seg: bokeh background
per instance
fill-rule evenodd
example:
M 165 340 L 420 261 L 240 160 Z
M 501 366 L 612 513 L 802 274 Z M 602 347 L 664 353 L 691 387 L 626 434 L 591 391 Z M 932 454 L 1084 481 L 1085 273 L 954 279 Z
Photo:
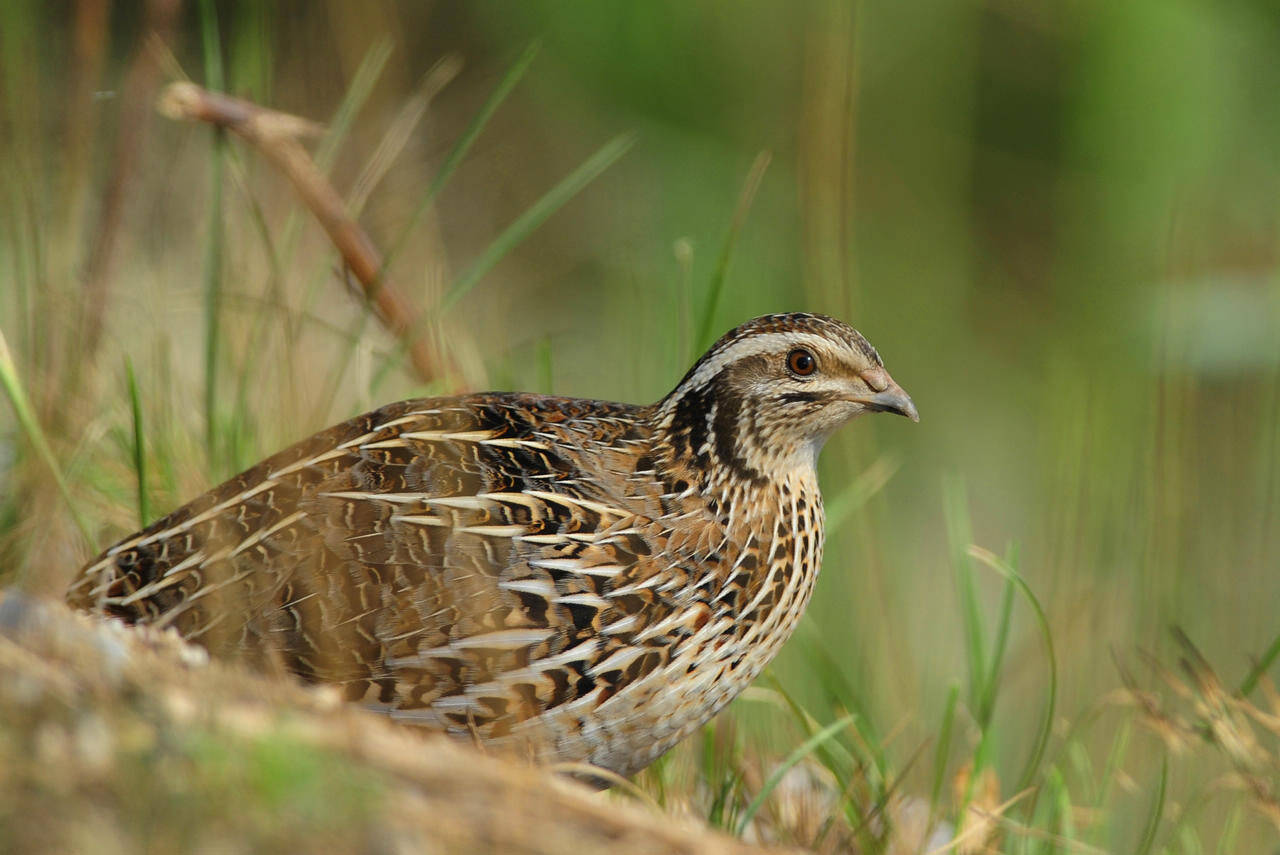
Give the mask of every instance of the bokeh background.
M 750 799 L 750 777 L 732 783 L 735 762 L 767 769 L 807 735 L 779 700 L 784 694 L 821 724 L 857 712 L 847 749 L 904 795 L 947 806 L 977 759 L 1003 800 L 1015 795 L 1056 677 L 1051 739 L 1034 781 L 1047 793 L 1019 820 L 1108 849 L 1140 844 L 1167 759 L 1167 796 L 1155 822 L 1154 843 L 1188 853 L 1275 839 L 1276 826 L 1221 777 L 1232 767 L 1211 751 L 1173 757 L 1116 696 L 1125 676 L 1158 688 L 1144 654 L 1176 668 L 1180 627 L 1233 689 L 1277 648 L 1280 607 L 1280 12 L 1262 0 L 1038 3 L 1001 0 L 758 3 L 664 0 L 642 3 L 466 2 L 8 0 L 0 19 L 0 331 L 70 493 L 72 513 L 19 419 L 0 412 L 0 580 L 55 594 L 90 554 L 140 524 L 128 359 L 145 436 L 147 511 L 152 519 L 286 443 L 377 403 L 429 392 L 343 279 L 338 258 L 280 175 L 250 148 L 152 111 L 155 87 L 180 75 L 327 125 L 314 147 L 371 235 L 392 257 L 396 283 L 423 308 L 472 283 L 435 321 L 468 386 L 645 402 L 662 397 L 713 334 L 766 311 L 811 310 L 847 319 L 871 339 L 920 408 L 922 423 L 869 418 L 833 439 L 821 462 L 831 526 L 822 577 L 805 622 L 758 692 L 641 785 L 712 819 L 721 773 L 733 799 Z M 972 543 L 1011 559 L 1043 608 L 1058 660 L 1051 672 L 1031 603 L 965 550 Z M 585 165 L 602 167 L 509 247 L 495 241 Z M 406 123 L 425 74 L 449 54 L 464 66 L 415 124 Z M 376 184 L 360 181 L 380 152 L 388 155 Z M 1033 845 L 1009 831 L 1000 846 Z

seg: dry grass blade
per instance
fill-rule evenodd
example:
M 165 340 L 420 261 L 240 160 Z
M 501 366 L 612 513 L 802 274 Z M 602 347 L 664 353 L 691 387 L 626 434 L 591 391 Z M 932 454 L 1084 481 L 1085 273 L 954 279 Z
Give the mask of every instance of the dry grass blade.
M 584 762 L 563 762 L 547 765 L 548 771 L 568 777 L 572 780 L 586 782 L 599 781 L 658 812 L 662 813 L 662 808 L 651 795 L 630 780 L 610 770 Z
M 1270 769 L 1274 772 L 1277 764 L 1271 753 L 1262 744 L 1251 726 L 1245 708 L 1251 705 L 1246 701 L 1229 695 L 1209 663 L 1182 630 L 1175 629 L 1175 636 L 1183 651 L 1182 666 L 1192 680 L 1196 691 L 1193 709 L 1201 721 L 1206 737 L 1219 746 L 1241 773 L 1257 775 Z
M 1149 665 L 1184 708 L 1175 712 L 1152 693 L 1138 690 L 1131 676 L 1122 670 L 1128 702 L 1137 707 L 1140 721 L 1162 738 L 1173 754 L 1185 753 L 1194 747 L 1207 745 L 1217 749 L 1234 771 L 1222 779 L 1230 789 L 1246 794 L 1249 804 L 1260 815 L 1280 829 L 1280 745 L 1276 744 L 1280 734 L 1276 717 L 1256 707 L 1245 697 L 1229 693 L 1209 662 L 1184 633 L 1174 629 L 1175 638 L 1182 650 L 1180 662 L 1188 680 L 1183 682 L 1148 656 Z
M 1092 855 L 1106 855 L 1110 850 L 1104 849 L 1057 834 L 1014 821 L 1008 817 L 977 806 L 970 806 L 970 812 L 1000 826 L 1018 837 L 1048 842 L 1055 848 L 1070 852 L 1094 853 Z
M 968 807 L 968 813 L 977 819 L 946 844 L 930 851 L 927 855 L 939 855 L 954 850 L 964 852 L 977 851 L 972 847 L 979 846 L 992 832 L 997 820 L 1005 814 L 1012 807 L 1034 791 L 1032 787 L 1016 794 L 1004 802 L 990 809 L 983 809 L 973 804 Z
M 355 183 L 349 202 L 349 210 L 356 216 L 363 208 L 374 189 L 381 181 L 412 136 L 414 129 L 426 113 L 432 101 L 462 70 L 462 61 L 459 56 L 451 54 L 438 61 L 424 77 L 417 90 L 405 103 L 375 152 Z
M 1140 689 L 1132 675 L 1118 660 L 1117 665 L 1125 688 L 1114 691 L 1109 699 L 1119 705 L 1130 707 L 1137 711 L 1138 719 L 1145 727 L 1161 739 L 1170 754 L 1179 755 L 1187 751 L 1192 737 L 1191 728 L 1182 720 L 1165 712 L 1162 708 L 1159 699 L 1154 693 Z
M 406 344 L 416 374 L 424 381 L 439 379 L 451 373 L 439 350 L 419 335 L 418 310 L 384 274 L 382 256 L 365 231 L 348 215 L 345 203 L 298 139 L 318 134 L 321 127 L 307 120 L 264 108 L 245 100 L 211 92 L 189 82 L 171 83 L 162 93 L 157 107 L 169 118 L 204 122 L 226 128 L 259 150 L 288 177 L 298 193 L 328 234 L 390 332 Z

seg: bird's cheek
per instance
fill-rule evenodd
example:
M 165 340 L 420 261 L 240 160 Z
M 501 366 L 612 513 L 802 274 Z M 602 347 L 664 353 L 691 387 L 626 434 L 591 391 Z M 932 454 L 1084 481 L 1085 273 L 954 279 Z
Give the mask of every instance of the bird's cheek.
M 819 447 L 833 434 L 849 421 L 854 414 L 850 412 L 849 407 L 842 403 L 837 403 L 825 407 L 813 417 L 810 432 Z
M 865 407 L 858 403 L 846 400 L 838 400 L 831 403 L 826 409 L 829 420 L 833 430 L 839 428 L 866 411 Z

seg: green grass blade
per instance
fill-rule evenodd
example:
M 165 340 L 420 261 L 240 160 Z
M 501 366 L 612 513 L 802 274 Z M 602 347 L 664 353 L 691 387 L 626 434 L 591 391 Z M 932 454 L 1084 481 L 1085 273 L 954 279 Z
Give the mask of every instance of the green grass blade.
M 1121 724 L 1113 740 L 1107 756 L 1094 807 L 1100 809 L 1109 802 L 1119 770 L 1127 752 L 1132 731 L 1132 722 L 1126 718 Z
M 348 213 L 353 219 L 359 217 L 372 195 L 383 182 L 409 142 L 437 96 L 460 72 L 463 62 L 457 54 L 447 54 L 434 63 L 402 102 L 396 115 L 388 126 L 374 151 L 362 168 L 347 198 Z
M 229 42 L 228 80 L 231 90 L 241 93 L 260 103 L 270 102 L 274 60 L 272 46 L 272 31 L 279 23 L 273 19 L 274 4 L 238 4 L 235 9 Z
M 720 829 L 727 829 L 732 821 L 731 810 L 736 792 L 741 782 L 740 778 L 736 772 L 725 770 L 708 812 L 707 822 L 710 827 Z M 715 779 L 708 778 L 705 780 L 710 781 Z
M 1238 692 L 1241 697 L 1248 697 L 1255 689 L 1261 679 L 1280 655 L 1280 635 L 1277 635 L 1259 661 L 1255 664 L 1241 684 Z
M 1032 608 L 1045 645 L 1049 668 L 1049 683 L 1045 709 L 1035 744 L 1016 790 L 1021 790 L 1029 787 L 1042 760 L 1050 738 L 1057 697 L 1057 660 L 1049 623 L 1041 605 L 1029 586 L 1016 570 L 1004 561 L 988 551 L 972 545 L 968 554 L 985 564 L 1008 580 L 1012 581 Z
M 989 728 L 980 729 L 980 736 L 971 761 L 971 773 L 968 777 L 958 813 L 961 818 L 961 829 L 968 818 L 970 805 L 979 782 L 980 772 L 987 768 L 995 737 L 994 731 Z
M 133 423 L 133 461 L 137 483 L 137 499 L 140 528 L 145 528 L 151 519 L 145 449 L 143 416 L 140 393 L 131 359 L 126 357 L 125 366 Z
M 365 55 L 356 71 L 338 108 L 328 125 L 328 130 L 316 149 L 315 161 L 320 170 L 327 174 L 332 167 L 341 146 L 347 137 L 354 122 L 381 76 L 393 52 L 391 41 L 384 37 L 374 44 Z
M 1241 806 L 1238 802 L 1232 808 L 1223 824 L 1217 847 L 1215 848 L 1216 855 L 1228 855 L 1237 851 L 1236 844 L 1241 824 Z
M 1160 822 L 1163 815 L 1168 775 L 1168 761 L 1167 756 L 1162 759 L 1160 779 L 1157 791 L 1153 799 L 1151 809 L 1149 813 L 1142 837 L 1136 850 L 1136 855 L 1149 855 L 1154 844 Z
M 540 42 L 535 40 L 526 49 L 506 73 L 464 131 L 446 157 L 429 188 L 425 203 L 429 204 L 440 192 L 493 116 L 523 77 L 540 51 Z M 406 233 L 412 225 L 412 219 L 406 227 Z M 421 211 L 415 211 L 415 218 L 420 215 Z
M 930 819 L 929 827 L 933 827 L 934 821 L 938 815 L 938 808 L 946 776 L 946 772 L 951 749 L 959 691 L 959 685 L 953 684 L 949 689 L 947 701 L 945 706 L 935 754 L 935 767 L 930 796 Z
M 342 101 L 327 126 L 327 132 L 318 145 L 314 159 L 318 169 L 327 176 L 342 145 L 348 137 L 351 128 L 381 76 L 392 53 L 392 47 L 389 39 L 381 39 L 366 52 L 343 97 Z M 335 250 L 329 250 L 316 262 L 315 271 L 306 278 L 307 284 L 300 306 L 303 312 L 309 311 L 322 287 L 331 281 Z M 283 271 L 292 269 L 300 229 L 306 206 L 292 210 L 282 230 L 280 257 Z M 295 321 L 291 315 L 285 314 L 286 323 L 291 324 Z
M 205 301 L 204 402 L 206 450 L 211 462 L 214 458 L 217 445 L 218 397 L 217 391 L 221 342 L 222 264 L 223 260 L 224 230 L 222 211 L 222 184 L 224 143 L 223 131 L 215 131 L 210 173 L 211 196 L 209 206 L 210 219 L 205 272 Z
M 423 198 L 419 202 L 392 245 L 384 260 L 384 267 L 388 267 L 403 248 L 424 215 L 494 115 L 522 78 L 539 52 L 540 42 L 534 41 L 504 75 L 497 86 L 468 125 L 446 157 Z
M 893 454 L 886 453 L 879 456 L 872 464 L 862 471 L 827 503 L 825 515 L 827 532 L 838 530 L 850 516 L 860 509 L 890 481 L 901 465 L 901 459 Z
M 225 83 L 222 58 L 222 49 L 215 0 L 200 0 L 199 6 L 202 43 L 207 88 L 220 92 L 225 90 Z
M 1066 841 L 1073 842 L 1077 840 L 1078 835 L 1073 816 L 1074 812 L 1065 778 L 1060 770 L 1055 766 L 1051 766 L 1045 778 L 1050 793 L 1051 801 L 1057 820 L 1057 834 Z
M 993 715 L 999 689 L 1003 659 L 1006 652 L 1013 605 L 1016 594 L 1013 582 L 1006 580 L 1000 609 L 996 635 L 993 644 L 992 654 L 985 678 L 985 683 L 980 705 L 977 714 L 978 722 L 984 729 L 989 726 Z M 1012 567 L 1017 567 L 1017 557 L 1016 546 L 1011 545 L 1005 559 L 1007 564 Z
M 847 792 L 851 786 L 850 770 L 856 770 L 860 765 L 873 766 L 872 761 L 858 756 L 839 741 L 825 743 L 816 749 L 815 754 L 820 763 L 833 775 L 841 792 Z M 781 699 L 783 708 L 796 720 L 801 731 L 810 736 L 820 730 L 817 720 L 802 707 L 792 694 L 785 689 L 771 672 L 766 672 L 765 680 L 769 682 L 776 697 Z
M 554 394 L 554 371 L 552 345 L 549 336 L 543 336 L 537 346 L 537 361 L 539 381 L 538 385 L 540 390 L 543 394 L 550 395 Z
M 75 524 L 88 543 L 92 543 L 89 527 L 78 511 L 58 462 L 37 419 L 17 370 L 4 335 L 0 330 L 0 384 L 4 389 L 20 426 L 37 454 L 49 470 Z
M 735 826 L 735 835 L 741 836 L 757 812 L 788 771 L 824 743 L 831 739 L 855 721 L 856 715 L 851 713 L 823 728 L 795 749 L 772 771 L 759 792 L 746 808 Z
M 713 345 L 715 338 L 715 313 L 721 298 L 734 249 L 772 156 L 767 150 L 758 154 L 744 182 L 730 227 L 720 252 L 700 319 L 696 341 L 699 354 Z
M 376 390 L 391 370 L 403 360 L 407 352 L 407 345 L 435 315 L 445 313 L 463 297 L 515 247 L 525 239 L 556 211 L 627 152 L 634 143 L 634 134 L 623 134 L 613 139 L 562 180 L 515 220 L 457 280 L 441 300 L 435 313 L 425 313 L 417 325 L 402 336 L 393 355 L 385 361 L 376 373 L 370 385 L 371 390 Z
M 442 299 L 438 311 L 445 313 L 460 300 L 512 250 L 548 219 L 555 212 L 626 153 L 634 143 L 634 134 L 623 134 L 610 141 L 554 187 L 515 220 L 458 279 Z
M 819 745 L 815 752 L 819 761 L 835 778 L 840 792 L 847 792 L 850 787 L 850 770 L 856 770 L 860 764 L 870 767 L 875 766 L 872 760 L 858 756 L 838 740 Z M 771 672 L 766 672 L 766 677 L 777 697 L 781 699 L 785 708 L 797 722 L 801 730 L 810 737 L 820 730 L 817 720 L 802 707 L 792 694 L 785 689 Z M 857 723 L 861 725 L 862 719 L 858 718 Z
M 1093 804 L 1097 804 L 1098 784 L 1093 761 L 1087 748 L 1077 739 L 1071 738 L 1064 751 L 1067 760 L 1071 765 L 1073 777 L 1081 782 L 1081 792 L 1082 800 Z
M 973 569 L 968 552 L 972 537 L 965 483 L 956 476 L 944 480 L 944 509 L 948 537 L 961 605 L 969 673 L 969 705 L 976 713 L 981 707 L 986 675 L 982 621 Z
M 217 395 L 221 334 L 222 267 L 224 251 L 224 226 L 222 212 L 222 190 L 225 154 L 225 134 L 220 128 L 214 132 L 210 166 L 209 237 L 207 247 L 205 274 L 205 302 L 204 403 L 206 452 L 211 462 L 215 459 L 217 442 L 218 402 Z M 206 86 L 220 92 L 225 88 L 216 8 L 213 0 L 200 0 L 201 30 L 205 64 Z
M 675 297 L 676 302 L 675 309 L 678 319 L 676 336 L 677 346 L 674 350 L 674 361 L 669 370 L 678 377 L 700 354 L 693 353 L 694 343 L 693 336 L 694 302 L 693 269 L 696 252 L 693 242 L 687 237 L 680 237 L 673 244 L 673 255 L 679 271 Z
M 880 737 L 874 725 L 871 706 L 851 680 L 840 663 L 827 647 L 811 621 L 802 620 L 797 630 L 795 644 L 806 649 L 806 657 L 819 681 L 839 702 L 841 711 L 849 709 L 855 716 L 855 732 L 862 743 L 863 753 L 859 759 L 865 766 L 864 772 L 878 796 L 883 796 L 888 785 L 889 763 Z M 843 749 L 843 744 L 833 743 Z
M 168 334 L 162 333 L 156 344 L 156 368 L 159 382 L 151 387 L 153 391 L 159 389 L 160 400 L 153 399 L 153 404 L 158 404 L 157 424 L 152 436 L 153 467 L 162 484 L 162 496 L 171 497 L 178 493 L 178 474 L 173 440 L 178 432 L 176 414 L 178 408 L 174 400 L 173 342 Z
M 226 150 L 229 174 L 248 208 L 249 220 L 261 246 L 267 263 L 266 291 L 280 303 L 285 303 L 281 291 L 283 278 L 279 259 L 271 228 L 265 213 L 254 192 L 247 165 L 236 148 L 228 146 Z M 268 332 L 278 324 L 276 312 L 261 311 L 254 313 L 242 358 L 236 372 L 233 414 L 234 424 L 244 424 L 249 418 L 249 398 L 251 374 L 260 364 L 259 356 L 265 352 Z M 293 325 L 287 322 L 279 325 L 283 330 L 285 345 L 282 350 L 285 363 L 284 372 L 287 377 L 295 377 Z

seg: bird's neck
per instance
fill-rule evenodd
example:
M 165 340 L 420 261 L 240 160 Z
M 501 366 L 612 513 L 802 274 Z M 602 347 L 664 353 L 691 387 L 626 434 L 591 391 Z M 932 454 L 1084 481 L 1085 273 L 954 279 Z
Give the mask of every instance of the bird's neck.
M 710 402 L 693 397 L 653 412 L 654 469 L 664 515 L 701 517 L 705 525 L 683 526 L 673 534 L 680 551 L 707 559 L 711 569 L 695 589 L 709 610 L 709 623 L 730 639 L 722 648 L 732 665 L 723 678 L 740 686 L 749 683 L 793 631 L 812 592 L 821 561 L 824 537 L 823 507 L 814 464 L 816 449 L 762 454 L 754 437 L 741 433 L 754 422 L 750 415 L 723 405 L 723 398 Z M 723 432 L 736 423 L 737 431 Z
M 650 412 L 654 471 L 663 493 L 664 513 L 702 512 L 732 552 L 749 547 L 768 551 L 782 532 L 806 527 L 814 548 L 821 549 L 822 503 L 815 466 L 817 449 L 812 443 L 792 443 L 762 434 L 761 426 L 768 423 L 748 402 L 722 393 L 713 386 L 672 396 L 656 405 Z
M 773 490 L 794 482 L 811 482 L 816 490 L 816 459 L 819 446 L 814 442 L 782 434 L 762 410 L 763 403 L 740 394 L 716 377 L 703 385 L 689 388 L 681 387 L 650 409 L 650 422 L 655 451 L 668 470 L 681 473 L 685 480 L 696 483 L 707 493 L 716 494 L 731 489 Z

